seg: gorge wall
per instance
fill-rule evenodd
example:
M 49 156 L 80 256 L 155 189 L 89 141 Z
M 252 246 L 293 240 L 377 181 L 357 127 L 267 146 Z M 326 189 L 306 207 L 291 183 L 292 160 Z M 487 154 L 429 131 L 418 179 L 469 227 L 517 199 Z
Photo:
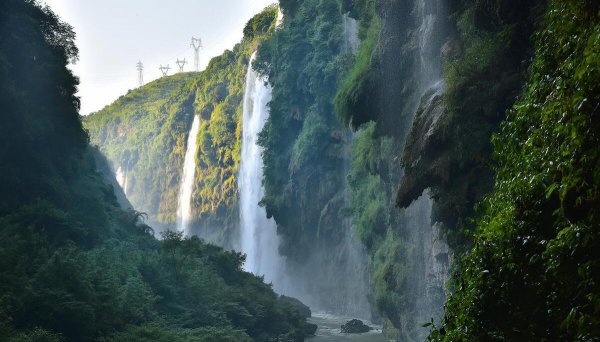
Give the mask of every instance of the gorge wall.
M 183 176 L 183 166 L 191 128 L 195 117 L 199 120 L 198 134 L 190 138 L 198 144 L 189 159 L 195 169 L 188 188 L 190 201 L 188 231 L 230 249 L 239 243 L 237 236 L 239 222 L 237 180 L 240 159 L 241 119 L 246 71 L 249 64 L 249 60 L 258 43 L 274 25 L 277 11 L 276 7 L 271 7 L 249 21 L 244 32 L 244 39 L 231 50 L 211 60 L 205 71 L 198 73 L 181 73 L 159 79 L 133 90 L 102 110 L 85 118 L 83 123 L 90 133 L 92 144 L 97 145 L 110 161 L 115 172 L 120 169 L 127 180 L 127 195 L 133 205 L 149 215 L 149 221 L 157 230 L 176 229 Z
M 559 56 L 595 56 L 594 41 L 599 8 L 588 0 L 554 1 L 533 0 L 522 1 L 410 0 L 280 0 L 285 19 L 279 28 L 243 42 L 232 51 L 212 61 L 208 71 L 194 77 L 192 91 L 166 97 L 179 99 L 179 119 L 171 122 L 178 131 L 171 138 L 168 166 L 183 164 L 184 138 L 194 113 L 200 114 L 196 178 L 193 199 L 194 233 L 231 248 L 241 248 L 237 175 L 241 153 L 243 91 L 251 52 L 258 51 L 252 67 L 271 87 L 268 118 L 257 142 L 262 147 L 264 196 L 259 200 L 270 222 L 276 224 L 279 256 L 296 287 L 287 289 L 314 309 L 382 320 L 388 337 L 401 341 L 431 340 L 490 339 L 492 334 L 524 339 L 534 336 L 509 332 L 492 312 L 497 309 L 511 316 L 506 307 L 490 304 L 500 297 L 513 304 L 520 296 L 485 290 L 486 284 L 507 285 L 498 279 L 505 269 L 485 278 L 494 263 L 502 266 L 501 255 L 544 257 L 551 254 L 514 247 L 495 250 L 487 245 L 494 236 L 508 245 L 522 243 L 527 229 L 510 238 L 501 234 L 511 225 L 501 220 L 515 214 L 499 211 L 496 202 L 527 216 L 537 209 L 551 216 L 567 209 L 559 219 L 583 220 L 588 228 L 594 225 L 589 215 L 586 221 L 577 213 L 594 211 L 577 203 L 595 203 L 595 195 L 574 189 L 556 194 L 560 181 L 539 185 L 553 202 L 537 201 L 560 211 L 548 214 L 546 206 L 531 208 L 527 202 L 511 203 L 501 186 L 511 179 L 500 171 L 508 164 L 516 174 L 527 167 L 509 162 L 510 153 L 494 142 L 499 136 L 516 148 L 522 145 L 506 134 L 515 134 L 527 142 L 526 125 L 518 129 L 503 123 L 511 111 L 522 112 L 519 97 L 532 95 L 524 91 L 528 77 L 542 83 L 539 75 L 546 74 L 561 80 L 576 76 L 551 75 L 535 62 L 561 66 L 547 49 L 537 58 L 535 40 L 549 39 L 544 28 L 562 28 L 564 42 L 576 36 L 578 43 Z M 171 187 L 180 183 L 177 170 L 167 183 L 163 178 L 150 214 L 168 224 L 173 218 Z M 104 138 L 107 134 L 118 135 L 118 128 L 90 130 L 102 149 L 117 166 L 129 165 L 126 152 Z M 595 88 L 590 84 L 577 100 L 590 116 L 596 112 L 587 105 Z M 560 22 L 548 8 L 576 17 L 579 29 Z M 535 267 L 520 259 L 520 272 L 510 273 L 511 281 Z M 482 292 L 490 302 L 480 303 L 483 310 L 466 305 Z M 260 20 L 253 20 L 244 33 L 250 39 Z M 444 315 L 444 301 L 454 290 L 459 294 L 448 301 L 451 312 Z M 576 307 L 592 322 L 589 303 Z M 188 88 L 184 75 L 169 77 Z M 594 79 L 596 69 L 576 69 Z M 535 298 L 544 299 L 528 285 L 523 285 Z M 504 222 L 503 231 L 494 231 L 496 222 Z M 527 321 L 524 314 L 514 314 L 514 320 Z M 132 178 L 128 175 L 128 197 L 135 201 L 129 190 Z M 490 328 L 491 334 L 477 328 L 480 324 Z M 465 257 L 466 252 L 475 253 L 480 259 Z M 495 215 L 506 215 L 498 221 L 490 220 Z M 551 101 L 556 92 L 544 93 Z M 547 284 L 540 274 L 537 284 Z M 585 181 L 594 184 L 592 174 Z M 524 219 L 528 228 L 536 225 Z

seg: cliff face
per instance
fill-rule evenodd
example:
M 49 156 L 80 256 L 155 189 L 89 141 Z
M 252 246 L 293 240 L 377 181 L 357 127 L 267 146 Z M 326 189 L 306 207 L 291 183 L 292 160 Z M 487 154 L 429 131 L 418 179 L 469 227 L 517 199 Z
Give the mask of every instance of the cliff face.
M 121 171 L 122 175 L 122 186 L 130 201 L 139 209 L 148 213 L 153 222 L 167 224 L 174 221 L 177 202 L 177 192 L 185 146 L 185 141 L 194 112 L 195 82 L 198 77 L 197 73 L 182 73 L 152 82 L 130 92 L 102 110 L 85 118 L 83 123 L 90 134 L 91 143 L 98 146 L 112 164 L 113 172 Z
M 399 186 L 396 202 L 399 207 L 406 207 L 426 189 L 430 189 L 435 200 L 433 213 L 435 221 L 443 222 L 449 234 L 450 241 L 455 248 L 462 249 L 469 240 L 456 229 L 472 227 L 467 220 L 473 213 L 473 207 L 491 190 L 494 175 L 491 154 L 491 135 L 497 131 L 506 111 L 517 98 L 521 90 L 532 49 L 530 38 L 544 1 L 523 1 L 515 4 L 502 1 L 494 3 L 484 1 L 473 4 L 459 1 L 448 1 L 448 14 L 452 19 L 447 22 L 448 37 L 440 51 L 444 71 L 443 92 L 429 99 L 423 99 L 405 145 L 401 161 L 405 174 Z
M 481 206 L 470 253 L 461 259 L 457 290 L 448 303 L 445 324 L 432 332 L 431 339 L 438 341 L 475 340 L 596 340 L 600 335 L 598 298 L 600 273 L 598 248 L 600 244 L 598 209 L 600 205 L 599 123 L 598 110 L 600 106 L 600 8 L 597 1 L 549 1 L 544 15 L 537 20 L 538 27 L 533 37 L 535 48 L 523 93 L 511 109 L 492 141 L 495 159 L 498 163 L 494 187 Z
M 348 214 L 348 195 L 346 182 L 351 134 L 336 118 L 332 101 L 342 73 L 353 58 L 353 53 L 357 42 L 355 21 L 343 13 L 337 0 L 320 1 L 311 0 L 302 2 L 282 2 L 281 7 L 285 17 L 283 24 L 259 49 L 256 64 L 257 71 L 267 76 L 272 86 L 272 100 L 270 104 L 270 116 L 258 142 L 263 146 L 265 195 L 262 202 L 269 216 L 274 218 L 281 238 L 280 253 L 286 257 L 289 271 L 297 276 L 299 288 L 305 289 L 304 297 L 314 306 L 323 310 L 369 317 L 367 266 L 363 249 L 354 237 Z
M 362 41 L 358 54 L 337 91 L 335 102 L 339 117 L 357 130 L 351 153 L 352 158 L 349 176 L 349 187 L 351 195 L 351 213 L 357 232 L 371 256 L 375 304 L 383 317 L 387 334 L 401 340 L 419 340 L 425 337 L 427 331 L 420 326 L 432 319 L 439 320 L 445 296 L 444 287 L 451 258 L 441 224 L 431 219 L 432 203 L 429 190 L 422 188 L 415 192 L 415 201 L 410 201 L 404 210 L 397 209 L 394 201 L 397 187 L 405 178 L 405 172 L 401 162 L 406 143 L 411 146 L 413 162 L 418 162 L 428 143 L 435 140 L 444 118 L 441 47 L 448 38 L 447 5 L 444 1 L 390 1 L 386 2 L 354 2 L 348 5 L 360 22 Z M 419 128 L 412 131 L 413 125 Z
M 598 6 L 590 0 L 551 1 L 544 20 L 546 1 L 389 0 L 385 1 L 281 0 L 284 25 L 261 42 L 254 67 L 273 86 L 269 117 L 258 143 L 264 147 L 264 199 L 260 202 L 274 219 L 282 242 L 278 252 L 286 257 L 286 267 L 313 308 L 363 315 L 373 307 L 389 335 L 403 341 L 422 340 L 432 328 L 431 339 L 449 340 L 538 339 L 587 339 L 595 335 L 597 279 L 595 264 L 597 206 L 596 71 Z M 227 236 L 236 209 L 235 175 L 239 162 L 240 94 L 250 49 L 246 45 L 215 60 L 213 73 L 197 76 L 188 97 L 181 95 L 182 103 L 191 103 L 190 112 L 201 114 L 203 122 L 199 138 L 197 183 L 194 197 L 198 228 L 224 223 L 216 232 Z M 448 289 L 457 291 L 449 302 L 444 327 L 438 330 Z M 456 266 L 458 288 L 447 288 L 451 268 Z M 550 317 L 549 324 L 527 316 Z
M 527 1 L 514 6 L 506 2 L 418 1 L 352 2 L 343 3 L 360 21 L 362 43 L 356 59 L 338 89 L 335 102 L 340 119 L 358 129 L 350 175 L 350 188 L 353 194 L 352 212 L 357 229 L 372 257 L 376 301 L 380 310 L 401 339 L 409 340 L 422 338 L 426 332 L 419 327 L 419 320 L 440 319 L 444 289 L 453 255 L 469 247 L 468 231 L 474 227 L 469 223 L 476 203 L 491 189 L 494 175 L 490 139 L 504 117 L 504 113 L 520 92 L 531 51 L 530 38 L 541 2 Z M 423 304 L 437 309 L 430 312 L 421 311 Z
M 240 162 L 241 117 L 245 77 L 250 57 L 257 45 L 274 25 L 277 8 L 271 7 L 252 19 L 246 27 L 243 41 L 222 55 L 211 60 L 206 70 L 199 73 L 182 73 L 162 78 L 133 90 L 102 110 L 85 118 L 83 123 L 90 133 L 92 144 L 97 145 L 110 161 L 114 172 L 121 175 L 123 189 L 131 203 L 140 210 L 148 213 L 150 222 L 160 229 L 175 228 L 186 143 L 194 115 L 201 117 L 195 154 L 196 170 L 192 193 L 192 218 L 190 232 L 229 248 L 235 246 L 238 228 L 238 199 L 236 175 Z

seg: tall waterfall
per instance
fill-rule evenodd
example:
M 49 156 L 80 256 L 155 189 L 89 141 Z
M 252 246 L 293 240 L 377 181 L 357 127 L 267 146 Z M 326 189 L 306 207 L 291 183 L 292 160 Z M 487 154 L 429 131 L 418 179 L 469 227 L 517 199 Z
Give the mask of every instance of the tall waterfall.
M 443 305 L 445 301 L 445 284 L 449 277 L 449 253 L 448 246 L 442 233 L 442 224 L 438 222 L 433 222 L 431 216 L 434 203 L 429 194 L 429 190 L 425 190 L 419 199 L 413 202 L 405 211 L 405 223 L 408 228 L 408 237 L 418 249 L 413 255 L 414 266 L 422 268 L 412 274 L 410 281 L 411 294 L 414 298 L 415 309 L 411 318 L 412 322 L 415 326 L 428 322 L 433 318 L 437 324 L 443 316 Z M 419 86 L 415 93 L 415 100 L 413 114 L 420 110 L 429 113 L 438 113 L 431 108 L 434 98 L 441 95 L 444 90 L 444 85 L 441 72 L 441 63 L 440 52 L 445 33 L 443 24 L 444 8 L 444 0 L 416 0 L 414 11 L 416 18 L 417 25 L 415 33 L 417 45 L 416 58 L 418 67 L 414 71 Z M 405 330 L 402 340 L 412 341 L 423 340 L 427 333 L 426 329 L 412 329 Z
M 271 87 L 265 83 L 265 79 L 258 77 L 249 64 L 247 74 L 243 110 L 242 156 L 238 180 L 240 196 L 240 215 L 241 249 L 246 255 L 245 270 L 258 275 L 264 275 L 266 281 L 273 283 L 274 287 L 278 292 L 282 292 L 284 272 L 282 257 L 278 254 L 279 239 L 276 232 L 276 225 L 273 219 L 268 219 L 264 208 L 259 205 L 259 201 L 263 198 L 264 190 L 262 184 L 263 172 L 262 149 L 257 143 L 258 135 L 263 128 L 269 114 L 267 105 L 271 99 Z M 254 59 L 254 54 L 250 62 Z
M 182 180 L 180 186 L 177 214 L 177 229 L 187 234 L 192 215 L 191 208 L 192 193 L 193 189 L 196 165 L 195 164 L 195 156 L 197 148 L 196 138 L 198 134 L 200 123 L 199 116 L 195 115 L 193 121 L 187 140 L 187 145 L 182 174 Z

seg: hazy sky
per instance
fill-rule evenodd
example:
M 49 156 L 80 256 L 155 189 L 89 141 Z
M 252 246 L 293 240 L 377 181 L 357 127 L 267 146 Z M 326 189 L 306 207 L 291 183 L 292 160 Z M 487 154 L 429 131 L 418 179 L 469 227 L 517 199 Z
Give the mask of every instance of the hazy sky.
M 242 29 L 249 18 L 277 0 L 102 0 L 44 0 L 64 20 L 73 26 L 77 34 L 77 43 L 80 53 L 80 60 L 72 68 L 80 78 L 79 95 L 82 101 L 81 113 L 86 114 L 103 108 L 128 90 L 137 87 L 136 63 L 140 60 L 144 63 L 144 79 L 146 83 L 160 76 L 159 65 L 169 64 L 171 68 L 170 75 L 177 69 L 175 60 L 185 58 L 188 62 L 184 70 L 193 70 L 193 50 L 190 46 L 191 36 L 200 37 L 204 46 L 200 55 L 200 65 L 202 70 L 211 58 L 220 54 L 226 49 L 231 49 L 242 37 Z

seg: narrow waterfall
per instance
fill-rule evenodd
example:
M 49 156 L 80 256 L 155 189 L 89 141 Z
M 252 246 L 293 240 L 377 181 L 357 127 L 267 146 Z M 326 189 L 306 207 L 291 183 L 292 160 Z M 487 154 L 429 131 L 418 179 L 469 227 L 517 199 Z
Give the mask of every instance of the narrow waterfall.
M 127 195 L 128 183 L 128 170 L 126 167 L 124 171 L 120 165 L 116 170 L 115 175 L 117 182 L 123 191 L 124 194 Z
M 414 317 L 410 319 L 417 326 L 429 322 L 433 318 L 437 325 L 443 316 L 443 305 L 445 301 L 445 284 L 449 277 L 449 250 L 441 230 L 442 223 L 433 222 L 431 216 L 434 203 L 429 194 L 429 190 L 425 190 L 419 199 L 413 202 L 405 211 L 406 223 L 408 230 L 408 237 L 418 249 L 413 254 L 415 269 L 410 281 L 411 294 L 415 299 Z M 416 93 L 413 116 L 417 111 L 424 111 L 430 115 L 440 114 L 439 111 L 432 108 L 435 98 L 443 94 L 444 86 L 441 70 L 441 64 L 440 51 L 444 35 L 443 18 L 444 7 L 443 0 L 416 0 L 414 11 L 416 18 L 417 66 L 415 73 L 419 86 Z M 427 329 L 407 329 L 401 339 L 409 341 L 423 340 L 427 333 Z M 430 119 L 436 121 L 437 116 Z
M 197 145 L 196 138 L 198 134 L 200 123 L 199 116 L 195 115 L 193 121 L 187 140 L 186 154 L 185 154 L 179 194 L 177 214 L 177 229 L 187 234 L 192 215 L 191 208 L 191 204 L 194 182 L 196 166 L 195 163 L 195 156 L 197 149 Z
M 344 50 L 348 51 L 354 54 L 357 52 L 360 44 L 360 40 L 358 34 L 358 23 L 356 19 L 350 17 L 349 13 L 343 14 L 344 44 Z
M 259 205 L 259 201 L 263 198 L 264 190 L 262 184 L 263 172 L 262 149 L 257 143 L 258 135 L 263 128 L 269 114 L 268 104 L 271 99 L 271 87 L 252 70 L 251 62 L 254 58 L 254 54 L 249 63 L 246 81 L 246 87 L 244 96 L 243 113 L 242 155 L 238 181 L 240 196 L 240 211 L 241 251 L 247 255 L 245 269 L 257 275 L 264 275 L 266 282 L 272 282 L 278 292 L 282 293 L 284 272 L 282 257 L 278 254 L 279 239 L 276 232 L 276 224 L 273 219 L 268 219 L 264 208 Z
M 283 20 L 284 16 L 280 6 L 278 6 L 278 10 L 276 22 L 275 26 L 276 28 L 280 28 L 283 22 Z
M 125 174 L 121 166 L 119 166 L 116 171 L 115 174 L 115 175 L 117 182 L 124 192 L 126 192 L 125 185 Z

